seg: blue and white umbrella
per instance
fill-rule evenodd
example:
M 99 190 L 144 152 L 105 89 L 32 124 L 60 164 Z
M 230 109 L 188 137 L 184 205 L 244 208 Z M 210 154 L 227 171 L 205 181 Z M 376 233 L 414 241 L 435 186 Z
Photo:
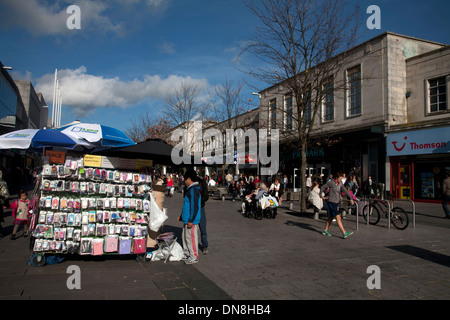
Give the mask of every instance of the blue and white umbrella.
M 76 141 L 80 145 L 84 145 L 89 148 L 89 146 L 102 147 L 124 147 L 137 144 L 126 135 L 126 134 L 119 130 L 111 127 L 98 124 L 84 123 L 78 123 L 61 127 L 56 130 L 58 130 Z
M 55 147 L 72 148 L 77 145 L 76 141 L 67 136 L 62 132 L 50 129 L 23 129 L 4 134 L 0 136 L 0 149 L 21 149 Z

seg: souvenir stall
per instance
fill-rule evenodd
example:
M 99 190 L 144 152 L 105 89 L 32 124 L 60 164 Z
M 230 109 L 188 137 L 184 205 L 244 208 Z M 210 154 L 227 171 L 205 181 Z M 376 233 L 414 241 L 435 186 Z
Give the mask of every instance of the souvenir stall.
M 156 205 L 151 189 L 151 176 L 137 169 L 150 164 L 148 160 L 124 159 L 102 156 L 84 155 L 82 156 L 68 156 L 52 158 L 45 156 L 41 175 L 37 184 L 37 201 L 31 220 L 31 228 L 32 232 L 31 245 L 33 253 L 30 263 L 36 266 L 45 265 L 46 256 L 57 254 L 73 254 L 99 256 L 104 255 L 136 255 L 142 258 L 146 252 L 147 234 L 151 231 L 158 232 L 167 217 Z

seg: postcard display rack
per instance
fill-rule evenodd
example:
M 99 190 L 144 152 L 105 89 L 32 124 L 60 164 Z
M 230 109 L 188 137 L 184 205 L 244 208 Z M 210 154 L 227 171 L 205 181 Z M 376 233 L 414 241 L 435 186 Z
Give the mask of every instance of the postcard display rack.
M 44 165 L 42 171 L 39 204 L 39 212 L 33 234 L 34 239 L 33 252 L 41 257 L 48 253 L 56 253 L 90 255 L 96 256 L 100 255 L 117 254 L 121 255 L 132 254 L 143 255 L 146 251 L 146 239 L 151 210 L 150 197 L 146 196 L 151 190 L 151 175 L 121 170 L 87 167 L 83 166 L 83 158 L 73 158 L 67 157 L 65 163 L 61 165 Z

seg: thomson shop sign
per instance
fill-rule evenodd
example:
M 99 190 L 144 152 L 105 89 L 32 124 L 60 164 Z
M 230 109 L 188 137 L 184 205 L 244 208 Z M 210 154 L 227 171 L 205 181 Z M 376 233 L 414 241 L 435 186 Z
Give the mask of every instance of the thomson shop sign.
M 410 131 L 388 134 L 387 139 L 387 156 L 414 155 L 423 154 L 427 154 L 450 153 L 450 127 L 440 128 L 414 131 Z

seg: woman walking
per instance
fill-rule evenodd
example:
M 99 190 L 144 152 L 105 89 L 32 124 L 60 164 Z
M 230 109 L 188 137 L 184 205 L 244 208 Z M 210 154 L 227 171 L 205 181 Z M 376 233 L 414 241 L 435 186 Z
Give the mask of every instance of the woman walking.
M 330 180 L 320 188 L 321 194 L 329 188 L 328 199 L 327 203 L 329 210 L 327 210 L 328 214 L 328 219 L 324 230 L 322 234 L 327 236 L 331 236 L 328 230 L 331 223 L 334 218 L 336 219 L 338 226 L 341 231 L 343 235 L 344 239 L 348 237 L 354 233 L 352 232 L 347 232 L 344 228 L 342 221 L 341 215 L 338 209 L 338 206 L 340 201 L 341 193 L 345 193 L 350 199 L 350 203 L 352 206 L 355 202 L 351 199 L 351 195 L 343 185 L 341 181 L 343 176 L 342 172 L 334 175 L 334 179 Z

